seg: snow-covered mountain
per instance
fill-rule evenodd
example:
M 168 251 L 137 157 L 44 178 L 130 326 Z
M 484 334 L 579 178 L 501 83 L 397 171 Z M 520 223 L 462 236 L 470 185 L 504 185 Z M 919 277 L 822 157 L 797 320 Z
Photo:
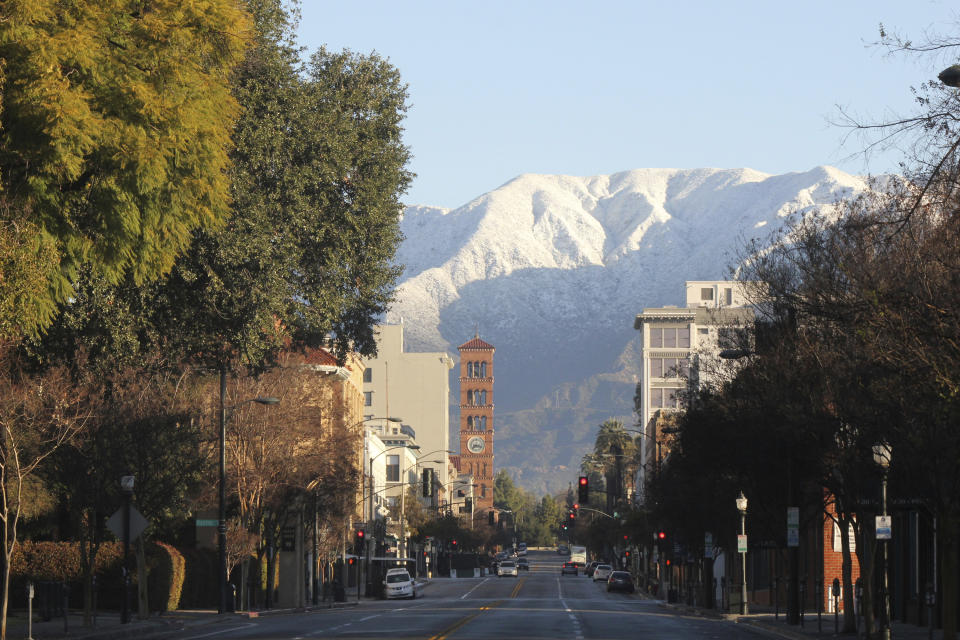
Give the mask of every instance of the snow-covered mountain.
M 387 322 L 404 322 L 407 351 L 447 351 L 456 356 L 456 347 L 478 333 L 495 347 L 495 435 L 496 468 L 508 468 L 522 486 L 536 491 L 564 489 L 576 475 L 581 456 L 591 448 L 598 424 L 614 416 L 630 424 L 639 350 L 632 321 L 643 308 L 683 303 L 685 280 L 725 279 L 746 239 L 767 236 L 791 213 L 832 204 L 867 187 L 864 180 L 830 167 L 817 167 L 807 172 L 771 175 L 748 169 L 642 169 L 601 176 L 522 175 L 454 210 L 412 205 L 406 209 L 401 228 L 406 237 L 398 253 L 405 272 Z M 451 376 L 451 389 L 456 393 L 456 368 Z M 456 407 L 450 421 L 456 436 Z

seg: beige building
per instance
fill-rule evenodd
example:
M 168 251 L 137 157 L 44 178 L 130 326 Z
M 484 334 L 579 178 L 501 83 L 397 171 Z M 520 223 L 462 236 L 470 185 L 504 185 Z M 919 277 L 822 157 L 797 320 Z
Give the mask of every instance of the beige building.
M 651 473 L 658 469 L 663 452 L 663 427 L 670 422 L 671 414 L 682 409 L 683 395 L 689 385 L 705 381 L 710 375 L 709 367 L 702 366 L 706 360 L 717 357 L 721 349 L 735 347 L 739 333 L 753 325 L 755 314 L 741 282 L 733 281 L 686 281 L 686 306 L 669 306 L 645 309 L 635 317 L 634 328 L 641 332 L 641 373 L 637 388 L 639 403 L 638 419 L 643 433 L 641 455 L 646 464 L 641 469 L 637 486 L 641 496 L 645 485 L 644 473 Z
M 455 365 L 453 358 L 445 352 L 406 352 L 404 344 L 403 324 L 381 325 L 376 327 L 378 356 L 367 360 L 363 376 L 363 414 L 375 418 L 369 422 L 376 425 L 378 418 L 400 418 L 400 424 L 385 423 L 390 431 L 383 436 L 398 435 L 406 430 L 419 446 L 418 456 L 421 461 L 416 471 L 421 472 L 423 468 L 433 468 L 442 484 L 454 471 L 450 464 L 449 419 L 450 403 L 449 372 Z

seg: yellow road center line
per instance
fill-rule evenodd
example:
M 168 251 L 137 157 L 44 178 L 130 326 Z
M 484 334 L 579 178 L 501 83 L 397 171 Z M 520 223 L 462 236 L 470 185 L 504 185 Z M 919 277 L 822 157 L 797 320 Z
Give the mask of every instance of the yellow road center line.
M 494 608 L 502 604 L 502 601 L 496 601 L 487 606 L 481 606 L 477 612 L 463 618 L 438 634 L 430 638 L 429 640 L 445 640 L 447 637 L 478 616 L 484 611 Z
M 523 585 L 526 579 L 527 578 L 521 578 L 513 590 L 510 596 L 511 598 L 515 598 Z

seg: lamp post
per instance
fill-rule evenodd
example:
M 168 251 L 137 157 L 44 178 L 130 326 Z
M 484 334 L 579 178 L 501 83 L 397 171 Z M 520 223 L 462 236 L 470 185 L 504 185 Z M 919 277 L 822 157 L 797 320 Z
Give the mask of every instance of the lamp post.
M 741 552 L 742 564 L 740 615 L 744 615 L 748 614 L 747 596 L 746 567 L 746 543 L 745 520 L 747 509 L 747 500 L 742 491 L 736 499 L 736 507 L 740 514 L 741 522 L 741 532 L 742 548 Z
M 218 613 L 222 614 L 228 611 L 228 588 L 228 575 L 226 545 L 226 464 L 225 441 L 227 410 L 249 402 L 254 402 L 265 405 L 272 405 L 278 403 L 279 399 L 272 397 L 259 397 L 243 401 L 229 407 L 225 406 L 226 388 L 226 367 L 220 366 L 220 400 L 219 423 L 219 502 L 218 525 L 218 544 L 219 566 L 218 570 L 219 590 L 220 595 Z
M 131 509 L 131 502 L 135 481 L 135 475 L 123 475 L 120 480 L 121 489 L 124 495 L 123 530 L 123 588 L 121 614 L 121 624 L 130 623 L 129 604 L 130 569 L 129 562 L 130 529 Z
M 890 618 L 890 603 L 888 577 L 888 538 L 883 538 L 883 557 L 881 587 L 881 618 L 880 639 L 885 640 L 891 639 Z M 883 443 L 874 445 L 873 450 L 874 460 L 881 470 L 881 497 L 882 515 L 886 520 L 887 514 L 887 479 L 892 451 L 889 444 Z

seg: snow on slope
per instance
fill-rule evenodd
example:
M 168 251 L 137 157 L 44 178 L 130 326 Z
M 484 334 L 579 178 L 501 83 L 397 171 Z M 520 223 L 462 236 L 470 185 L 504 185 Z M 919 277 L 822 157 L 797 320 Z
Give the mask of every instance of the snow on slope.
M 509 429 L 509 413 L 530 410 L 563 385 L 572 385 L 599 374 L 617 374 L 628 383 L 636 373 L 630 359 L 621 357 L 634 340 L 633 317 L 645 307 L 682 303 L 684 280 L 726 278 L 737 253 L 748 238 L 768 236 L 790 213 L 830 204 L 866 187 L 861 179 L 830 167 L 817 167 L 807 172 L 771 175 L 748 169 L 641 169 L 603 176 L 522 175 L 454 210 L 425 207 L 408 207 L 401 226 L 406 238 L 397 255 L 406 268 L 387 322 L 404 321 L 408 350 L 454 350 L 478 328 L 482 337 L 496 346 L 498 453 L 503 454 L 500 429 Z M 612 415 L 629 415 L 632 399 L 632 382 L 622 398 L 606 401 Z M 497 464 L 511 463 L 508 455 L 498 455 Z

